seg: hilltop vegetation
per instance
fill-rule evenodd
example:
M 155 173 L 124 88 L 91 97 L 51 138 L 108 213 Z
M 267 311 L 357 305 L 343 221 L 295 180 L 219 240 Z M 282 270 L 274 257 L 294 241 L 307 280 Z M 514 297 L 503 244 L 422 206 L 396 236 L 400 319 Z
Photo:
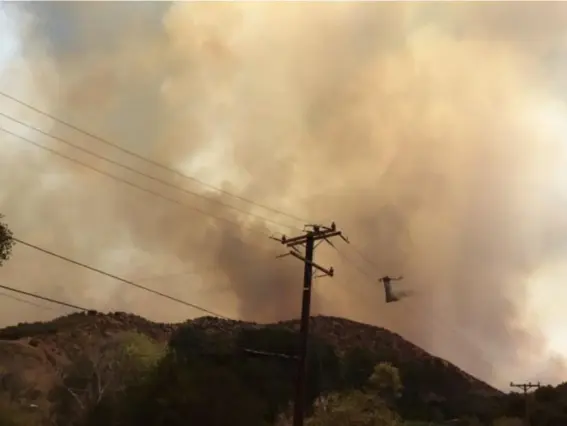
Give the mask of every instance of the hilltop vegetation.
M 262 326 L 207 317 L 181 324 L 157 324 L 132 315 L 117 313 L 112 315 L 75 314 L 46 323 L 24 324 L 0 331 L 0 426 L 68 425 L 73 426 L 174 426 L 195 423 L 201 426 L 246 425 L 289 425 L 295 367 L 293 357 L 297 352 L 297 321 Z M 523 413 L 523 398 L 517 394 L 504 395 L 446 362 L 430 355 L 387 330 L 330 317 L 314 317 L 312 321 L 313 337 L 310 342 L 308 393 L 308 425 L 412 426 L 445 424 L 515 426 Z M 565 385 L 554 388 L 543 388 L 534 394 L 532 426 L 567 425 L 567 390 Z M 290 358 L 262 356 L 261 352 L 279 353 Z

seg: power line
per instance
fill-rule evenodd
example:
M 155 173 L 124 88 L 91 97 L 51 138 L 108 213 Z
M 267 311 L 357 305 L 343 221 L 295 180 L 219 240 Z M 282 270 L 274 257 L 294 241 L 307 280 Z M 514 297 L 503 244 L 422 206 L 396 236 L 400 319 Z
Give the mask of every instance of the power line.
M 206 263 L 204 268 L 202 264 L 197 268 L 175 272 L 168 273 L 160 275 L 146 276 L 134 277 L 129 279 L 137 281 L 148 281 L 161 280 L 185 276 L 198 275 L 202 275 L 203 273 L 216 272 L 219 270 L 218 263 L 213 265 L 209 264 L 208 266 Z M 239 266 L 257 264 L 257 259 L 248 260 L 239 262 Z
M 354 246 L 352 246 L 353 249 L 358 256 L 370 265 L 378 269 L 379 269 L 377 264 L 373 261 L 371 260 L 367 257 L 366 256 L 363 251 L 359 249 Z
M 350 265 L 351 266 L 362 276 L 369 279 L 370 281 L 374 281 L 374 276 L 371 274 L 367 272 L 361 267 L 357 264 L 349 257 L 334 246 L 331 247 L 336 251 L 336 252 L 341 260 L 346 264 Z
M 234 198 L 241 200 L 265 209 L 305 223 L 306 220 L 280 210 L 262 204 L 214 186 L 210 185 L 195 178 L 184 174 L 167 166 L 126 149 L 114 143 L 104 139 L 56 117 L 10 95 L 0 91 L 1 95 L 33 110 L 81 133 L 113 147 L 123 152 L 180 176 L 196 182 Z M 213 200 L 199 193 L 185 189 L 171 183 L 147 174 L 116 161 L 107 158 L 70 142 L 60 137 L 53 135 L 27 123 L 21 121 L 4 113 L 0 113 L 3 116 L 21 125 L 39 132 L 45 135 L 110 163 L 126 169 L 132 172 L 194 196 L 200 197 L 206 200 L 235 210 L 245 214 L 285 228 L 299 230 L 299 228 L 278 222 L 222 202 L 217 200 Z M 5 129 L 0 129 L 24 141 L 46 150 L 95 171 L 139 189 L 173 202 L 187 206 L 199 212 L 236 225 L 243 226 L 225 218 L 214 216 L 195 207 L 186 205 L 154 192 L 112 175 L 106 173 L 85 164 L 71 157 L 67 156 Z M 364 255 L 363 251 L 352 245 L 355 253 L 370 265 L 377 268 L 376 264 Z M 252 230 L 257 231 L 257 229 L 246 227 Z
M 272 212 L 282 215 L 303 223 L 309 222 L 307 220 L 281 210 L 263 204 L 207 183 L 196 178 L 185 174 L 176 169 L 127 149 L 114 142 L 108 140 L 57 117 L 5 92 L 0 91 L 0 95 L 32 110 L 76 131 L 134 157 L 181 177 L 192 181 L 221 193 Z M 242 212 L 243 211 L 233 206 L 222 203 L 217 200 L 213 200 L 200 194 L 178 187 L 170 183 L 145 174 L 122 164 L 117 165 L 127 168 L 135 173 L 142 174 L 149 178 L 173 187 L 196 196 L 200 196 L 212 202 L 216 202 Z M 363 251 L 352 245 L 355 253 L 371 266 L 378 268 L 376 264 L 365 255 Z M 29 125 L 4 114 L 1 114 L 6 117 L 23 125 L 45 134 L 42 130 Z M 244 210 L 245 214 L 259 217 L 269 222 L 292 229 L 295 228 L 258 216 Z M 53 135 L 47 134 L 48 136 L 66 143 L 90 153 L 95 156 L 99 155 L 90 152 Z M 115 164 L 112 160 L 100 156 L 98 157 Z
M 4 92 L 0 91 L 1 95 L 55 121 L 68 127 L 76 131 L 114 148 L 157 167 L 175 174 L 181 177 L 192 181 L 221 193 L 248 203 L 282 215 L 304 223 L 305 220 L 294 215 L 259 203 L 255 201 L 239 195 L 230 192 L 223 189 L 207 183 L 196 178 L 185 174 L 176 169 L 127 149 L 115 143 L 94 134 L 44 111 L 24 101 Z
M 0 285 L 0 287 L 18 293 L 56 304 L 87 312 L 96 312 L 93 310 L 84 308 L 69 303 L 46 297 L 41 295 L 28 292 L 7 286 Z M 241 348 L 246 356 L 252 356 L 283 358 L 281 359 L 296 361 L 297 357 L 290 355 L 279 353 L 256 350 L 255 349 Z M 18 298 L 5 293 L 0 292 L 0 295 L 25 303 L 31 304 L 38 307 L 51 310 L 51 308 Z M 224 319 L 235 321 L 227 317 L 224 317 Z
M 1 288 L 18 293 L 31 297 L 35 298 L 64 306 L 83 311 L 88 311 L 90 310 L 73 304 L 61 301 L 47 297 L 21 290 L 11 287 L 0 284 L 0 288 Z
M 140 285 L 133 282 L 82 263 L 29 243 L 23 241 L 17 238 L 11 238 L 16 242 L 49 255 L 71 263 L 114 279 L 135 287 L 165 298 L 172 300 L 216 317 L 231 321 L 239 321 L 202 307 L 165 294 L 149 288 Z M 8 290 L 46 301 L 68 307 L 88 312 L 94 311 L 92 309 L 88 309 L 65 302 L 21 290 L 13 288 L 8 286 L 0 285 L 0 287 Z M 252 349 L 244 348 L 244 352 L 249 355 L 258 356 L 282 358 L 292 360 L 297 358 L 284 354 L 256 350 Z M 18 298 L 16 299 L 25 303 L 32 303 Z M 15 298 L 9 295 L 5 296 Z
M 53 310 L 52 308 L 47 306 L 38 304 L 12 295 L 4 292 L 0 292 L 0 296 L 13 300 L 26 304 L 30 305 L 46 310 Z
M 16 137 L 25 142 L 47 151 L 53 154 L 78 164 L 91 170 L 135 188 L 179 205 L 191 208 L 204 215 L 209 216 L 215 219 L 222 220 L 238 227 L 243 227 L 242 225 L 228 219 L 211 214 L 191 205 L 188 205 L 177 200 L 163 195 L 116 176 L 106 173 L 81 161 L 63 154 L 58 151 L 40 144 L 25 137 L 1 127 L 1 131 Z M 145 174 L 129 167 L 108 159 L 83 148 L 67 142 L 42 130 L 26 124 L 10 117 L 0 111 L 0 115 L 7 117 L 22 125 L 33 129 L 45 135 L 61 141 L 101 159 L 120 166 L 139 174 L 146 176 Z M 369 274 L 334 246 L 332 246 L 337 252 L 339 256 L 356 268 L 359 273 L 372 281 L 375 278 Z M 364 256 L 361 250 L 357 249 L 353 246 L 355 253 L 372 266 L 377 265 Z M 254 228 L 247 227 L 247 229 L 261 233 L 263 236 L 268 237 L 268 235 Z M 281 226 L 288 226 L 277 222 L 271 222 Z M 148 177 L 153 179 L 152 175 Z M 181 187 L 177 189 L 183 190 Z M 166 184 L 170 185 L 167 181 Z
M 26 127 L 44 135 L 88 154 L 94 157 L 107 162 L 136 174 L 187 194 L 203 199 L 207 201 L 224 207 L 229 208 L 244 214 L 264 221 L 270 223 L 290 229 L 300 229 L 298 228 L 277 222 L 262 216 L 223 202 L 218 200 L 212 199 L 198 192 L 186 189 L 167 181 L 143 172 L 115 160 L 111 159 L 85 148 L 75 144 L 61 137 L 54 135 L 35 126 L 8 115 L 0 111 L 0 116 L 4 117 L 22 126 Z
M 1 127 L 0 130 L 22 140 L 23 141 L 53 154 L 80 165 L 95 172 L 120 182 L 137 189 L 168 201 L 193 210 L 206 216 L 223 221 L 239 228 L 245 228 L 251 231 L 261 233 L 264 237 L 268 237 L 268 235 L 258 229 L 243 225 L 226 218 L 212 214 L 192 205 L 184 203 L 180 201 L 161 194 L 129 181 L 105 172 L 74 158 L 61 153 L 53 149 L 40 144 L 32 140 Z
M 104 271 L 81 262 L 71 259 L 67 257 L 24 241 L 20 239 L 13 237 L 14 241 L 19 243 L 28 247 L 65 261 L 105 276 L 153 294 L 176 302 L 214 316 L 225 319 L 232 320 L 233 319 L 213 311 L 183 300 L 144 286 L 110 273 Z

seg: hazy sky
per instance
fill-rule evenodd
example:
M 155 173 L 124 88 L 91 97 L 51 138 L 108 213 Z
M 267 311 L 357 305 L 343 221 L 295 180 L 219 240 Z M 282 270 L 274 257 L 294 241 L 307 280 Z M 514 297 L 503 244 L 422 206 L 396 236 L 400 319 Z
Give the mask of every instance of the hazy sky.
M 516 380 L 561 381 L 567 371 L 562 359 L 567 356 L 567 312 L 561 305 L 567 269 L 562 265 L 567 251 L 567 3 L 175 3 L 5 2 L 0 17 L 0 90 L 135 152 L 238 195 L 312 221 L 336 221 L 352 240 L 354 248 L 338 244 L 350 261 L 342 261 L 329 246 L 317 249 L 318 262 L 336 267 L 336 278 L 316 281 L 314 312 L 342 316 L 389 328 L 497 386 Z M 1 117 L 0 126 L 118 177 L 239 224 L 233 226 L 103 176 L 0 132 L 0 210 L 19 238 L 231 316 L 262 322 L 299 316 L 302 264 L 291 259 L 274 259 L 283 249 L 263 235 L 278 231 L 294 234 L 302 222 L 246 203 L 140 161 L 0 96 L 0 111 L 139 170 L 214 199 L 214 204 L 120 169 Z M 180 321 L 199 313 L 18 245 L 11 260 L 0 271 L 1 282 L 96 309 L 131 311 L 159 321 Z M 402 274 L 414 297 L 385 306 L 380 286 L 353 267 L 353 261 L 369 275 Z M 0 325 L 47 318 L 55 314 L 0 297 Z M 242 209 L 282 224 L 277 226 L 241 213 Z M 354 249 L 362 251 L 376 266 L 363 261 Z M 235 206 L 240 212 L 218 205 L 218 201 Z

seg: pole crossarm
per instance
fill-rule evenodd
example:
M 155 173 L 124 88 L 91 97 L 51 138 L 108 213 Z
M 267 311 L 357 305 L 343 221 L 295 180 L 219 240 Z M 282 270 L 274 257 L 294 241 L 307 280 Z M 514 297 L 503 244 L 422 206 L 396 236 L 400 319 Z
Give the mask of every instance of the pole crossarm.
M 290 251 L 289 254 L 306 263 L 310 265 L 324 274 L 328 276 L 334 276 L 334 269 L 331 267 L 327 269 L 321 266 L 314 262 L 307 259 L 294 251 Z
M 513 387 L 517 388 L 522 389 L 525 394 L 529 389 L 536 388 L 540 388 L 541 386 L 540 382 L 536 383 L 530 383 L 532 382 L 524 383 L 518 383 L 518 384 L 511 382 L 509 387 Z
M 309 231 L 307 234 L 295 237 L 294 237 L 281 242 L 285 245 L 291 247 L 305 244 L 309 236 L 313 236 L 312 237 L 314 241 L 323 240 L 336 236 L 342 236 L 342 231 L 336 231 L 332 232 L 328 231 L 317 232 L 319 233 Z

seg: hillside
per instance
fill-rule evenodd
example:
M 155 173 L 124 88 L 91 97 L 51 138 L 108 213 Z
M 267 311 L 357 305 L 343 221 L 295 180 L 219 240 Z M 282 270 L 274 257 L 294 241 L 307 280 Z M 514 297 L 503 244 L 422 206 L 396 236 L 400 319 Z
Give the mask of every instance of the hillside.
M 21 324 L 0 330 L 0 363 L 7 377 L 21 377 L 33 388 L 34 400 L 40 400 L 47 395 L 56 377 L 57 372 L 71 361 L 87 344 L 101 347 L 110 336 L 123 331 L 132 331 L 146 335 L 160 342 L 166 343 L 173 332 L 183 325 L 209 331 L 215 331 L 233 339 L 241 329 L 273 327 L 293 330 L 299 328 L 299 321 L 295 320 L 268 325 L 260 325 L 208 317 L 202 317 L 183 324 L 164 324 L 152 322 L 134 315 L 123 313 L 101 314 L 92 312 L 88 314 L 73 314 L 44 323 Z M 311 334 L 332 344 L 340 356 L 359 348 L 376 355 L 375 360 L 387 361 L 399 367 L 403 376 L 409 403 L 414 404 L 416 400 L 430 404 L 445 406 L 444 410 L 460 412 L 465 401 L 470 405 L 473 397 L 499 396 L 500 392 L 487 384 L 471 376 L 452 364 L 430 354 L 396 334 L 384 329 L 340 318 L 319 316 L 311 319 Z M 4 379 L 4 386 L 10 385 Z

